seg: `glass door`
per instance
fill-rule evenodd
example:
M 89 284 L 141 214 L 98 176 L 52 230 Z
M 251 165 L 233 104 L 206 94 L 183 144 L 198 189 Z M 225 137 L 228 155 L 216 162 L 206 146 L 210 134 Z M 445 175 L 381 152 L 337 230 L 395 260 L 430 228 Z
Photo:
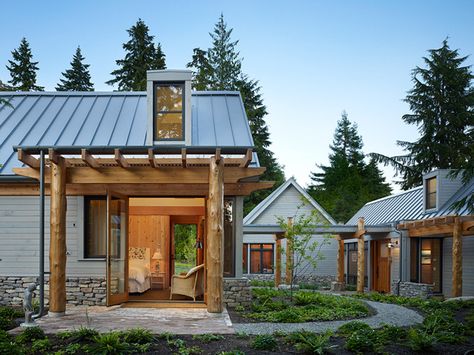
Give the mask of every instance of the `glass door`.
M 128 300 L 128 209 L 128 197 L 117 194 L 109 191 L 107 197 L 107 306 L 123 303 Z

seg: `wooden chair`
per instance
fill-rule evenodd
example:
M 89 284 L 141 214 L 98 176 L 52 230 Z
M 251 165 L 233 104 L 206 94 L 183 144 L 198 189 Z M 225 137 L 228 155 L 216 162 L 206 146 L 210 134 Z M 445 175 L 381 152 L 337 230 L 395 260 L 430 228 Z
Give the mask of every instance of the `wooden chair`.
M 204 270 L 204 263 L 191 269 L 184 275 L 173 275 L 171 280 L 170 299 L 171 301 L 173 294 L 178 294 L 190 297 L 192 297 L 195 302 L 197 297 L 204 294 L 203 278 Z

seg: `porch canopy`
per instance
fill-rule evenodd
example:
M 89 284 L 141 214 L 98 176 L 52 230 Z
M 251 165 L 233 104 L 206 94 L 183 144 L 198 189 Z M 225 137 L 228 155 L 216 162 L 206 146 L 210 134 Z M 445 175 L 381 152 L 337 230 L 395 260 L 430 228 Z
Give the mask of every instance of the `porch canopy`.
M 46 193 L 51 195 L 50 214 L 50 313 L 62 314 L 66 310 L 66 195 L 104 195 L 109 189 L 127 196 L 199 196 L 207 198 L 206 268 L 207 306 L 209 312 L 221 312 L 223 307 L 223 201 L 224 195 L 237 196 L 249 195 L 253 191 L 271 187 L 273 182 L 259 182 L 258 178 L 266 168 L 252 167 L 253 147 L 229 147 L 137 146 L 116 147 L 108 146 L 67 147 L 61 146 L 50 147 L 44 146 L 15 146 L 19 159 L 26 167 L 12 168 L 15 174 L 26 178 L 21 185 L 15 187 L 15 195 L 39 193 L 39 188 L 35 180 L 41 180 L 41 162 L 44 161 L 44 181 Z M 12 194 L 12 184 L 1 184 L 0 191 L 4 194 Z M 40 158 L 47 154 L 47 159 Z

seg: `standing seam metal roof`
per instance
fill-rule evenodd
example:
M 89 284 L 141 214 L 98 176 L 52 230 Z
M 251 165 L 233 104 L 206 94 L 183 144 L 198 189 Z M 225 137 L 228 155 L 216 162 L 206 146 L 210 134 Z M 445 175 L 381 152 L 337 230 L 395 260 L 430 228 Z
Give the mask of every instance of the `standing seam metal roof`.
M 145 146 L 147 139 L 147 99 L 146 92 L 0 92 L 0 97 L 9 100 L 12 107 L 5 105 L 0 108 L 0 174 L 12 174 L 12 168 L 22 166 L 17 160 L 12 147 L 17 145 L 32 146 Z M 254 144 L 240 93 L 231 91 L 204 91 L 200 92 L 192 92 L 191 125 L 191 146 L 196 147 L 212 146 L 221 147 L 227 146 L 252 147 Z M 258 165 L 258 160 L 255 154 L 252 165 Z

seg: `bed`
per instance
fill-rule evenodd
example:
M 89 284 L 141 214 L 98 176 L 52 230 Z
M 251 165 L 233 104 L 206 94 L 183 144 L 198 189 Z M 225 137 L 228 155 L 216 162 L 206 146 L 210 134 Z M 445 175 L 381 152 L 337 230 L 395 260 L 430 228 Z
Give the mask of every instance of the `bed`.
M 151 288 L 150 256 L 150 248 L 133 247 L 129 247 L 129 293 L 143 293 Z

